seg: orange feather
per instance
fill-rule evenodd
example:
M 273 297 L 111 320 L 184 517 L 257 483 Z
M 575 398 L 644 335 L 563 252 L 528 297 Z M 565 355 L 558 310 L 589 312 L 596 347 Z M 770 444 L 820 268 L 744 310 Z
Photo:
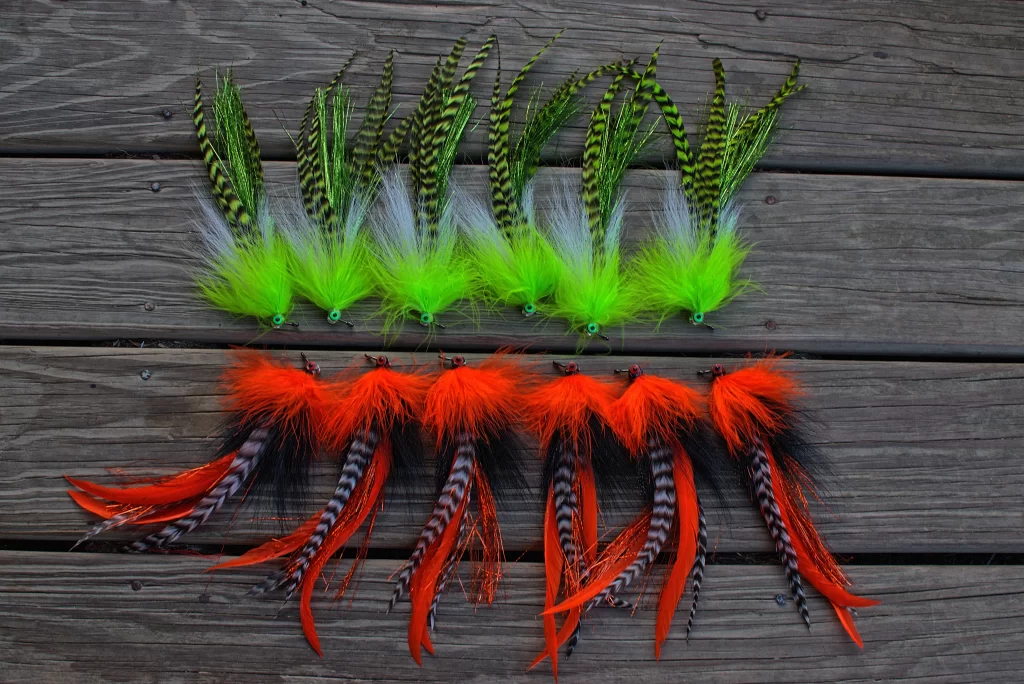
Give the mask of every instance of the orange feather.
M 656 659 L 660 659 L 661 646 L 667 638 L 676 609 L 683 594 L 693 565 L 697 550 L 699 515 L 692 469 L 689 459 L 681 450 L 677 450 L 674 459 L 674 476 L 677 492 L 677 518 L 675 528 L 678 536 L 676 557 L 665 581 L 659 598 L 655 632 L 655 651 Z
M 427 616 L 436 593 L 439 580 L 444 570 L 446 561 L 456 544 L 461 520 L 466 513 L 466 505 L 468 501 L 467 496 L 462 501 L 440 538 L 428 549 L 420 567 L 411 579 L 409 592 L 412 608 L 409 622 L 408 641 L 411 655 L 418 665 L 422 665 L 421 646 L 428 646 L 428 652 L 432 652 L 427 635 Z
M 463 432 L 479 437 L 495 434 L 516 423 L 519 419 L 523 390 L 528 378 L 518 363 L 508 360 L 504 354 L 496 354 L 473 366 L 459 365 L 440 374 L 427 393 L 423 418 L 424 425 L 434 433 L 439 448 L 446 438 Z
M 796 382 L 790 374 L 777 368 L 776 356 L 756 361 L 753 365 L 716 378 L 712 384 L 709 394 L 709 412 L 717 430 L 733 454 L 741 454 L 763 430 L 766 437 L 776 434 L 787 426 L 786 419 L 793 411 L 793 402 L 802 394 Z
M 609 413 L 609 422 L 619 439 L 635 457 L 646 449 L 652 431 L 665 444 L 675 444 L 677 440 L 677 430 L 679 426 L 691 425 L 699 419 L 704 409 L 704 403 L 699 393 L 687 386 L 669 379 L 643 373 L 631 380 L 623 393 L 611 406 Z
M 257 564 L 293 553 L 302 547 L 309 536 L 318 524 L 321 514 L 318 512 L 305 521 L 296 531 L 284 537 L 268 541 L 258 547 L 251 549 L 239 557 L 214 565 L 206 570 L 213 571 L 231 568 L 248 566 Z
M 564 559 L 559 542 L 555 514 L 554 495 L 549 491 L 545 508 L 543 545 L 544 546 L 545 580 L 545 611 L 543 615 L 545 642 L 545 650 L 530 664 L 529 669 L 533 668 L 547 657 L 551 659 L 553 674 L 556 681 L 558 676 L 558 633 L 554 615 L 546 611 L 555 605 L 561 583 L 564 564 Z
M 203 495 L 211 489 L 227 473 L 234 457 L 233 453 L 211 462 L 166 478 L 152 478 L 152 484 L 127 487 L 112 487 L 100 485 L 87 481 L 65 476 L 66 480 L 75 487 L 95 497 L 116 503 L 138 506 L 151 506 L 168 504 Z
M 382 492 L 391 464 L 390 444 L 382 443 L 378 448 L 362 479 L 353 492 L 348 504 L 343 510 L 338 520 L 327 536 L 322 547 L 314 557 L 303 577 L 300 600 L 300 619 L 304 633 L 311 647 L 322 657 L 322 652 L 311 607 L 312 592 L 325 565 L 335 553 L 345 545 L 374 509 Z
M 607 423 L 610 404 L 615 397 L 616 388 L 613 384 L 579 373 L 558 378 L 542 385 L 528 395 L 525 406 L 525 423 L 530 432 L 538 437 L 542 452 L 546 450 L 557 431 L 562 431 L 572 439 L 576 439 L 585 452 L 591 446 L 586 438 L 588 422 L 592 413 Z

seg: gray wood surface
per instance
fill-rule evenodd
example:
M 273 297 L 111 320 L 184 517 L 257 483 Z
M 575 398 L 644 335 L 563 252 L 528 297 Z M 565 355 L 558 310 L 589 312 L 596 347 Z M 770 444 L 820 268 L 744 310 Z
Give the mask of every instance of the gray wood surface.
M 364 566 L 354 600 L 331 604 L 332 591 L 314 596 L 314 609 L 326 656 L 321 660 L 306 645 L 298 625 L 297 606 L 244 597 L 245 591 L 262 577 L 260 569 L 203 575 L 208 559 L 99 554 L 0 552 L 0 661 L 7 663 L 6 682 L 181 682 L 206 681 L 301 682 L 323 677 L 356 682 L 401 681 L 466 681 L 551 682 L 549 669 L 524 670 L 541 647 L 542 567 L 522 562 L 508 568 L 502 597 L 494 606 L 474 611 L 456 590 L 442 599 L 434 641 L 437 657 L 426 656 L 421 670 L 407 654 L 407 603 L 388 616 L 383 613 L 390 587 L 387 579 L 401 561 L 370 561 Z M 1024 615 L 1024 568 L 1017 566 L 853 566 L 848 569 L 857 589 L 884 602 L 860 611 L 857 621 L 865 643 L 863 652 L 847 641 L 826 603 L 811 592 L 812 629 L 808 633 L 791 604 L 779 607 L 774 597 L 786 588 L 780 568 L 710 565 L 703 585 L 698 620 L 688 644 L 685 639 L 685 614 L 680 610 L 659 663 L 653 660 L 654 610 L 622 611 L 599 609 L 586 624 L 578 652 L 560 664 L 560 682 L 648 682 L 699 679 L 724 683 L 816 681 L 1014 682 L 1020 661 L 1020 625 Z
M 666 322 L 657 334 L 649 324 L 630 325 L 624 332 L 611 331 L 611 341 L 591 340 L 591 351 L 736 353 L 775 348 L 827 354 L 977 354 L 1020 357 L 1024 324 L 1024 196 L 1014 182 L 808 175 L 762 173 L 753 175 L 740 195 L 744 204 L 743 233 L 756 246 L 743 271 L 764 290 L 749 292 L 709 318 L 719 329 L 713 332 L 692 325 L 680 316 Z M 211 310 L 195 296 L 190 275 L 199 239 L 190 233 L 197 210 L 192 189 L 204 180 L 198 163 L 160 161 L 2 159 L 0 171 L 0 336 L 9 339 L 109 340 L 115 338 L 169 338 L 209 342 L 374 346 L 381 344 L 374 303 L 366 302 L 349 315 L 359 323 L 356 329 L 328 325 L 323 313 L 303 304 L 294 312 L 301 329 L 264 333 L 254 321 Z M 533 350 L 575 350 L 578 342 L 561 321 L 537 322 L 511 310 L 501 315 L 481 311 L 477 322 L 454 311 L 442 317 L 449 329 L 437 332 L 435 343 L 445 348 L 484 349 L 507 343 L 529 344 Z M 667 172 L 630 173 L 626 183 L 630 205 L 627 242 L 645 236 Z M 294 164 L 268 164 L 274 192 L 287 192 L 294 180 Z M 428 338 L 424 329 L 412 321 L 395 343 L 400 348 L 420 348 Z M 479 167 L 459 169 L 465 187 L 478 191 L 484 175 Z M 578 171 L 549 170 L 541 178 L 575 177 Z
M 403 113 L 420 91 L 435 60 L 463 32 L 480 42 L 491 31 L 498 33 L 504 69 L 515 69 L 562 27 L 569 30 L 537 67 L 528 83 L 552 85 L 573 71 L 622 57 L 645 57 L 664 39 L 660 73 L 670 93 L 684 106 L 689 122 L 713 85 L 710 63 L 715 56 L 725 59 L 731 96 L 760 103 L 773 92 L 795 58 L 802 58 L 809 89 L 786 106 L 779 143 L 764 163 L 802 169 L 1020 175 L 1024 169 L 1024 152 L 1019 123 L 1024 101 L 1024 63 L 1018 58 L 1024 19 L 1016 2 L 989 0 L 983 6 L 951 0 L 891 3 L 884 0 L 776 1 L 764 7 L 737 0 L 718 2 L 642 0 L 626 4 L 599 0 L 575 2 L 378 3 L 277 0 L 261 3 L 163 1 L 125 5 L 116 2 L 64 3 L 20 0 L 6 4 L 0 45 L 0 153 L 103 155 L 113 151 L 197 154 L 186 110 L 197 65 L 203 67 L 211 83 L 213 66 L 235 66 L 266 154 L 279 158 L 293 155 L 282 125 L 294 131 L 313 88 L 326 82 L 353 52 L 359 53 L 349 80 L 364 98 L 375 83 L 387 49 L 397 48 L 395 92 Z M 557 161 L 579 155 L 579 124 L 548 152 Z M 474 92 L 487 96 L 495 62 L 482 71 Z M 483 128 L 472 135 L 465 153 L 481 158 Z
M 1024 446 L 1024 389 L 1018 364 L 979 364 L 785 361 L 807 387 L 806 405 L 818 423 L 814 435 L 832 461 L 833 473 L 825 479 L 830 510 L 817 508 L 821 531 L 840 554 L 936 552 L 965 553 L 1023 552 L 1024 548 L 1024 463 L 1016 456 Z M 62 473 L 116 484 L 118 477 L 168 474 L 210 459 L 221 414 L 216 380 L 225 360 L 224 352 L 201 350 L 139 350 L 104 348 L 28 348 L 0 347 L 0 442 L 5 446 L 0 465 L 0 539 L 73 541 L 94 521 L 67 497 Z M 707 495 L 713 547 L 722 552 L 771 551 L 770 541 L 740 486 L 727 483 L 723 503 Z M 429 514 L 432 494 L 426 473 L 421 488 L 395 499 L 378 522 L 374 545 L 386 548 L 410 548 Z M 248 507 L 236 515 L 224 512 L 190 542 L 256 544 L 281 530 Z M 539 547 L 541 514 L 538 499 L 503 505 L 503 536 L 510 551 Z M 647 370 L 701 384 L 694 371 L 710 366 L 711 360 L 653 358 Z M 361 352 L 310 352 L 328 374 L 360 360 Z M 317 479 L 309 514 L 332 493 L 337 470 L 326 464 Z M 626 358 L 595 357 L 582 360 L 584 370 L 601 376 L 631 360 Z M 534 451 L 523 455 L 532 483 L 540 484 L 540 459 Z M 615 527 L 628 519 L 630 507 L 606 509 L 608 526 Z M 394 362 L 410 363 L 410 357 L 401 353 Z M 298 351 L 281 353 L 282 358 L 298 358 Z M 123 533 L 108 535 L 111 540 L 131 537 Z M 544 359 L 538 369 L 546 374 L 550 367 Z M 140 378 L 143 369 L 151 372 L 149 381 Z M 431 364 L 430 354 L 416 357 Z

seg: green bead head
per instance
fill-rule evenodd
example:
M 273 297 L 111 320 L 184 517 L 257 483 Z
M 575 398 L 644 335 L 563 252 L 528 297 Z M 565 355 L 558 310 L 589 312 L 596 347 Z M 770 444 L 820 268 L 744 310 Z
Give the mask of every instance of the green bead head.
M 691 322 L 696 325 L 703 324 L 705 316 L 703 312 L 696 312 L 691 315 Z
M 598 334 L 599 330 L 599 325 L 594 322 L 589 322 L 586 327 L 586 333 L 591 336 Z
M 522 313 L 525 317 L 533 316 L 537 312 L 537 308 L 535 304 L 531 303 L 528 303 L 523 306 Z
M 280 328 L 284 325 L 285 321 L 285 316 L 282 314 L 276 314 L 271 318 L 272 327 L 276 329 Z
M 420 314 L 419 321 L 421 325 L 426 326 L 431 326 L 434 322 L 434 314 L 425 312 Z
M 339 309 L 333 309 L 328 312 L 327 318 L 328 322 L 333 325 L 339 322 L 341 318 L 341 313 Z

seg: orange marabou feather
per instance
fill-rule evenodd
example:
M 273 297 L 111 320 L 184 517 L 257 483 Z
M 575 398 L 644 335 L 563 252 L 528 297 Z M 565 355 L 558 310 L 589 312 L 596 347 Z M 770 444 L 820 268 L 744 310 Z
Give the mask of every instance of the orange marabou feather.
M 328 396 L 325 384 L 309 373 L 292 365 L 281 363 L 265 354 L 246 350 L 237 350 L 232 353 L 232 362 L 222 376 L 222 384 L 229 391 L 225 404 L 229 410 L 244 417 L 259 417 L 269 419 L 286 432 L 308 429 L 315 430 L 322 426 Z M 314 440 L 319 435 L 304 435 Z
M 610 405 L 615 398 L 616 388 L 612 383 L 579 373 L 561 377 L 537 387 L 526 399 L 524 420 L 528 429 L 539 438 L 542 453 L 547 449 L 556 432 L 560 430 L 569 438 L 575 440 L 585 449 L 589 446 L 586 441 L 587 426 L 591 413 L 596 415 L 607 424 Z
M 473 365 L 460 366 L 442 372 L 427 393 L 423 417 L 424 425 L 434 433 L 439 447 L 445 438 L 464 432 L 478 437 L 495 434 L 516 423 L 519 418 L 523 392 L 529 378 L 519 364 L 499 354 Z
M 386 433 L 394 423 L 415 420 L 420 415 L 431 377 L 419 372 L 400 372 L 387 367 L 379 367 L 361 374 L 355 381 L 343 379 L 328 383 L 328 407 L 324 429 L 330 444 L 337 449 L 342 449 L 357 431 L 373 428 Z
M 674 445 L 678 439 L 677 431 L 680 427 L 691 425 L 701 417 L 704 402 L 699 393 L 687 386 L 675 381 L 652 375 L 642 374 L 631 381 L 621 396 L 612 404 L 609 414 L 609 422 L 618 438 L 634 456 L 645 450 L 651 433 L 655 433 L 663 443 Z
M 708 408 L 716 428 L 725 441 L 730 451 L 735 454 L 741 453 L 758 434 L 768 437 L 786 428 L 788 414 L 793 412 L 793 403 L 802 393 L 793 377 L 788 373 L 777 368 L 775 357 L 757 361 L 750 366 L 715 379 L 711 386 L 708 399 Z

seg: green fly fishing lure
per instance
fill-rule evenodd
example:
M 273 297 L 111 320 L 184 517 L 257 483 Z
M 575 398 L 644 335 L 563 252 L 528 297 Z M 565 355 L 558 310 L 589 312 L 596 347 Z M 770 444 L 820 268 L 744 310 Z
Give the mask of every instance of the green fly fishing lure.
M 393 51 L 385 62 L 381 79 L 368 104 L 363 121 L 350 143 L 348 133 L 353 107 L 351 90 L 342 81 L 350 59 L 326 88 L 315 91 L 305 111 L 296 143 L 297 169 L 303 210 L 294 210 L 281 218 L 282 231 L 291 249 L 290 264 L 294 287 L 298 293 L 325 312 L 329 323 L 344 322 L 351 327 L 355 324 L 343 318 L 344 311 L 373 292 L 373 255 L 365 229 L 369 210 L 380 187 L 380 171 L 393 157 L 405 129 L 395 131 L 395 139 L 383 135 L 392 97 Z
M 523 66 L 502 96 L 500 66 L 494 82 L 489 120 L 488 159 L 490 208 L 463 192 L 455 193 L 453 200 L 457 217 L 474 262 L 481 295 L 489 304 L 519 308 L 525 317 L 541 312 L 540 303 L 553 293 L 560 278 L 562 265 L 544 230 L 539 226 L 535 212 L 533 178 L 538 168 L 543 150 L 551 139 L 579 110 L 577 92 L 601 76 L 617 69 L 618 64 L 606 65 L 581 77 L 574 74 L 555 89 L 544 104 L 540 103 L 539 91 L 532 95 L 526 107 L 523 126 L 513 145 L 511 131 L 511 112 L 516 94 L 531 68 L 558 37 L 559 32 Z
M 733 200 L 735 194 L 770 145 L 780 105 L 806 86 L 796 84 L 800 63 L 796 63 L 784 84 L 768 104 L 752 113 L 737 103 L 726 103 L 724 67 L 719 59 L 713 62 L 716 87 L 702 124 L 703 136 L 695 156 L 691 150 L 681 117 L 668 95 L 658 86 L 654 96 L 660 107 L 672 138 L 682 182 L 670 181 L 665 191 L 661 216 L 656 224 L 656 236 L 643 245 L 631 261 L 630 275 L 633 285 L 643 296 L 646 308 L 655 314 L 660 322 L 682 310 L 693 324 L 715 329 L 706 319 L 708 313 L 718 310 L 749 287 L 752 283 L 739 277 L 739 271 L 751 247 L 737 235 L 739 209 Z
M 460 300 L 475 298 L 473 268 L 460 241 L 448 190 L 449 178 L 458 147 L 476 105 L 469 93 L 470 83 L 485 61 L 496 38 L 490 36 L 457 82 L 455 77 L 467 40 L 460 38 L 445 61 L 439 59 L 415 110 L 409 118 L 409 186 L 395 170 L 384 176 L 380 193 L 379 211 L 372 213 L 374 264 L 376 280 L 381 297 L 385 332 L 395 328 L 403 319 L 413 318 L 431 330 L 443 326 L 437 318 Z
M 566 319 L 571 327 L 585 338 L 597 336 L 607 340 L 606 328 L 633 320 L 636 310 L 635 295 L 625 282 L 620 245 L 623 230 L 624 196 L 619 187 L 627 168 L 650 140 L 653 128 L 641 128 L 651 99 L 655 80 L 657 53 L 655 53 L 634 91 L 624 101 L 616 113 L 612 113 L 612 106 L 627 72 L 618 73 L 593 112 L 588 128 L 583 159 L 582 186 L 581 193 L 567 183 L 555 191 L 552 210 L 547 222 L 551 241 L 560 262 L 561 274 L 551 305 L 551 316 Z
M 218 77 L 213 107 L 212 137 L 208 132 L 203 103 L 201 81 L 197 75 L 192 116 L 201 152 L 209 177 L 212 202 L 206 197 L 200 198 L 201 216 L 196 224 L 203 243 L 202 268 L 196 277 L 197 286 L 203 297 L 215 307 L 234 314 L 255 317 L 263 324 L 277 329 L 287 324 L 287 317 L 292 308 L 292 288 L 289 270 L 289 250 L 277 228 L 268 206 L 258 142 L 242 102 L 240 91 L 229 71 L 224 79 Z

